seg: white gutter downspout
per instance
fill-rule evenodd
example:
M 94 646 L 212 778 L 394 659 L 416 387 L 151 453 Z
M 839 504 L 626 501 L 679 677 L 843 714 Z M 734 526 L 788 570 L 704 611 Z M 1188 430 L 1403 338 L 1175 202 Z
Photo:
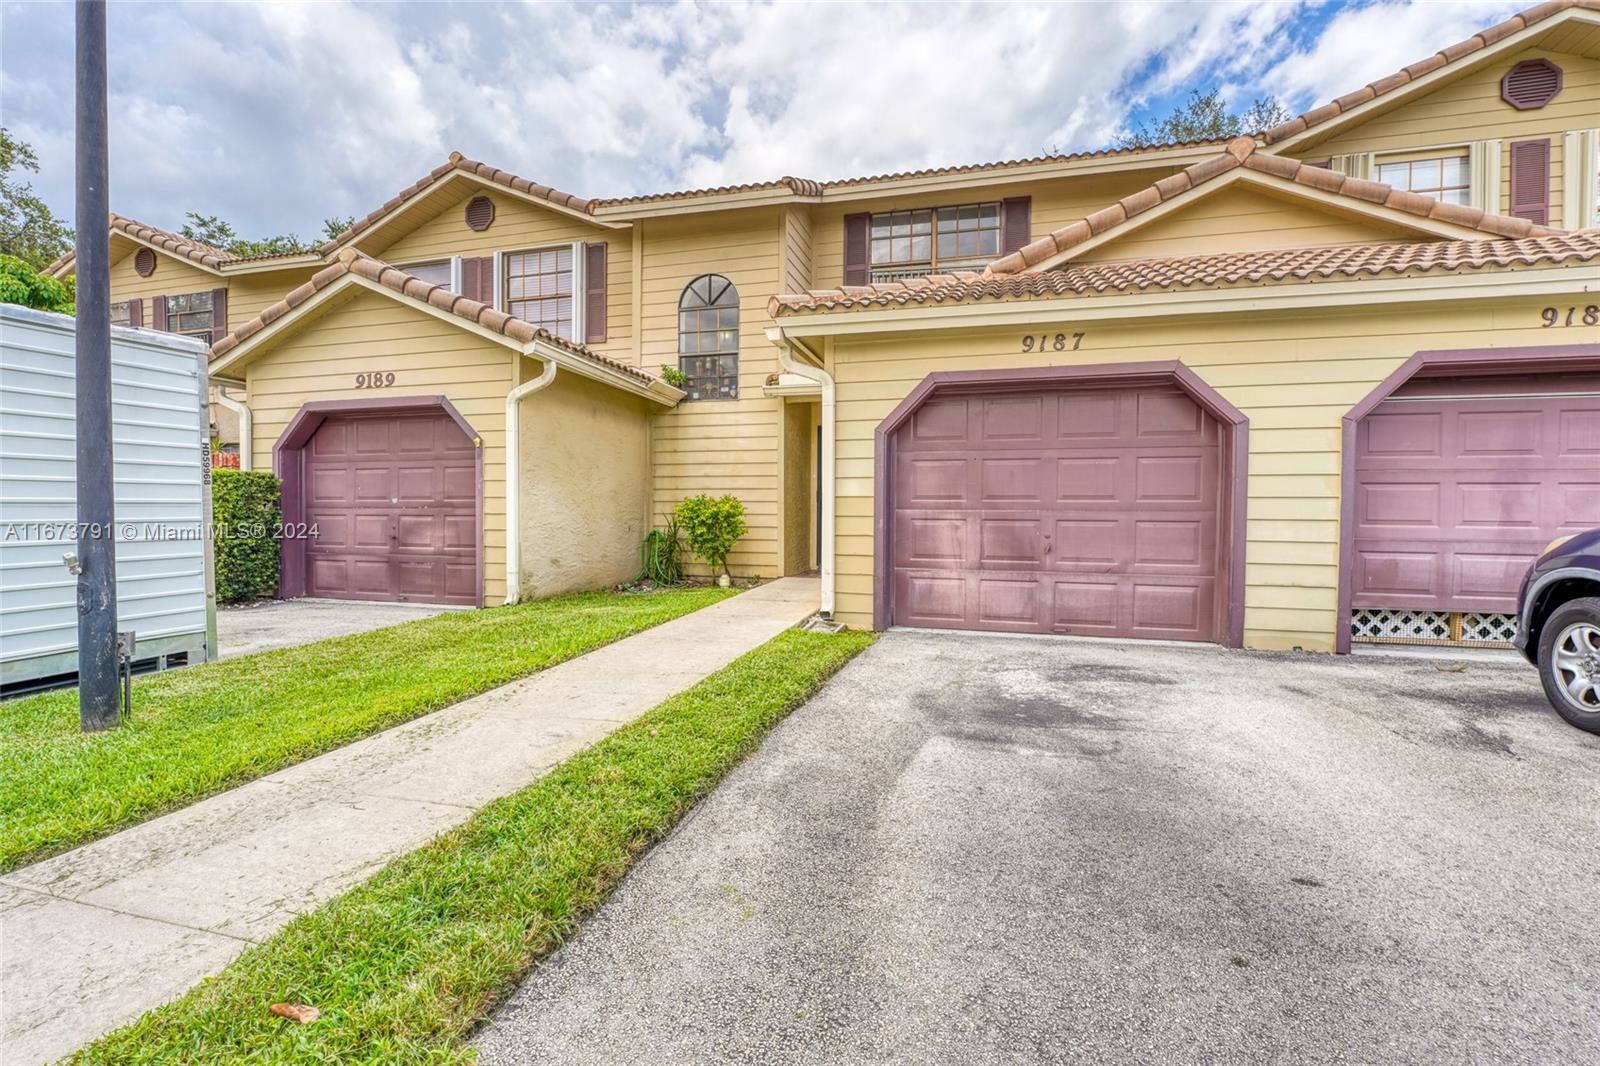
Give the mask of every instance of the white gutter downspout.
M 240 461 L 239 468 L 242 472 L 252 470 L 253 437 L 252 430 L 252 414 L 247 403 L 232 399 L 228 394 L 225 386 L 217 385 L 217 400 L 222 406 L 236 414 L 239 420 L 239 457 Z
M 820 563 L 821 567 L 820 612 L 825 618 L 832 619 L 835 605 L 835 454 L 836 447 L 835 381 L 823 368 L 796 360 L 792 348 L 794 342 L 785 336 L 780 326 L 767 330 L 768 339 L 777 347 L 779 364 L 786 371 L 818 383 L 821 388 L 821 417 L 822 433 L 821 452 L 822 482 Z
M 505 413 L 507 460 L 507 473 L 505 489 L 506 524 L 506 591 L 505 604 L 514 604 L 520 601 L 520 538 L 518 532 L 518 501 L 520 481 L 519 404 L 524 397 L 548 387 L 556 378 L 557 366 L 553 359 L 543 356 L 544 368 L 540 375 L 512 389 L 507 395 Z

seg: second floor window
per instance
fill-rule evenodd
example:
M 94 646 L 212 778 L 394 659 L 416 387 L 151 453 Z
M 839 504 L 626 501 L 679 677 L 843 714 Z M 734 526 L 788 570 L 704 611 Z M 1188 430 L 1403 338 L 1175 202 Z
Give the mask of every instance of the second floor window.
M 212 291 L 167 296 L 167 328 L 168 332 L 194 336 L 211 343 L 214 324 Z
M 688 379 L 684 387 L 688 399 L 737 399 L 738 393 L 739 304 L 737 290 L 728 279 L 719 275 L 704 275 L 692 281 L 680 296 L 679 319 L 679 368 Z
M 110 320 L 113 325 L 131 325 L 131 304 L 127 301 L 121 302 L 115 302 L 110 305 Z
M 453 287 L 452 262 L 447 259 L 439 261 L 404 265 L 398 268 L 430 285 L 441 285 L 449 289 Z
M 883 282 L 963 269 L 981 269 L 1001 253 L 1001 203 L 991 202 L 960 206 L 875 213 L 870 220 L 871 282 Z
M 1454 154 L 1449 156 L 1388 162 L 1380 158 L 1377 165 L 1376 181 L 1397 189 L 1413 192 L 1449 203 L 1467 205 L 1471 200 L 1469 160 L 1467 154 Z
M 507 254 L 504 259 L 505 311 L 567 340 L 573 340 L 573 255 L 571 245 L 554 248 Z

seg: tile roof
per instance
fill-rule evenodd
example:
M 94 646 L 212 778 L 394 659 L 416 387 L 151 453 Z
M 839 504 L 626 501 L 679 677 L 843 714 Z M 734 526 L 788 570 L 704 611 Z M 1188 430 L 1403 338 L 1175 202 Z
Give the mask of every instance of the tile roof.
M 1446 47 L 1424 59 L 1270 129 L 1262 135 L 1266 144 L 1275 144 L 1330 121 L 1351 110 L 1379 97 L 1392 93 L 1413 81 L 1482 50 L 1509 36 L 1574 8 L 1600 11 L 1600 0 L 1552 0 L 1525 10 L 1466 39 Z
M 108 217 L 110 230 L 154 246 L 173 255 L 217 270 L 225 263 L 236 261 L 240 258 L 222 249 L 199 241 L 150 226 L 112 212 Z M 69 251 L 47 267 L 45 273 L 52 274 L 75 262 L 75 251 Z
M 348 248 L 338 252 L 333 263 L 272 305 L 213 344 L 210 359 L 219 359 L 347 274 L 353 274 L 523 344 L 540 341 L 648 384 L 656 379 L 638 368 L 598 354 L 585 346 L 561 338 L 543 328 L 452 292 L 445 286 L 428 283 L 382 261 Z
M 1521 219 L 1489 214 L 1479 209 L 1452 204 L 1371 181 L 1350 177 L 1322 167 L 1259 151 L 1253 137 L 1241 136 L 1228 141 L 1226 151 L 1188 167 L 1087 216 L 1058 229 L 989 264 L 987 273 L 1016 274 L 1113 230 L 1166 202 L 1240 167 L 1319 190 L 1501 237 L 1517 238 L 1558 232 Z
M 452 151 L 447 161 L 391 198 L 382 205 L 321 246 L 321 251 L 326 254 L 338 249 L 368 230 L 384 217 L 445 176 L 457 171 L 473 175 L 490 182 L 580 213 L 591 213 L 591 201 L 517 176 L 484 163 L 466 158 L 458 151 Z
M 1299 282 L 1445 271 L 1600 262 L 1600 228 L 1511 240 L 1435 241 L 1236 252 L 1116 262 L 1069 264 L 1054 269 L 1009 275 L 967 272 L 876 285 L 848 287 L 774 297 L 768 304 L 772 316 L 795 313 L 1027 298 L 1062 297 Z
M 638 203 L 690 198 L 774 189 L 787 189 L 797 197 L 816 197 L 821 195 L 824 183 L 801 177 L 784 176 L 775 180 L 719 186 L 706 188 L 610 198 L 600 198 L 589 201 L 591 211 L 601 207 L 621 206 Z

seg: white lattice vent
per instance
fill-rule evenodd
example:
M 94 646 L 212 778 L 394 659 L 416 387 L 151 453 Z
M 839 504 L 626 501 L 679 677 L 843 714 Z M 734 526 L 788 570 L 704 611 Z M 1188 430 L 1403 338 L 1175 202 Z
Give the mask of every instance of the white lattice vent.
M 1366 643 L 1401 643 L 1442 645 L 1509 646 L 1517 628 L 1516 615 L 1506 613 L 1429 611 L 1423 610 L 1365 608 L 1352 611 L 1351 631 L 1352 641 Z

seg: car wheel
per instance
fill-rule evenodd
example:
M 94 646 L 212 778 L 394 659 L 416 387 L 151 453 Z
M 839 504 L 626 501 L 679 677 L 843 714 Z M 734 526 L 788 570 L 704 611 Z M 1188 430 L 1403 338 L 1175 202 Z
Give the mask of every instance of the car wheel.
M 1541 680 L 1549 701 L 1566 721 L 1583 730 L 1600 734 L 1600 598 L 1583 598 L 1568 602 L 1551 614 L 1542 627 L 1538 659 Z

